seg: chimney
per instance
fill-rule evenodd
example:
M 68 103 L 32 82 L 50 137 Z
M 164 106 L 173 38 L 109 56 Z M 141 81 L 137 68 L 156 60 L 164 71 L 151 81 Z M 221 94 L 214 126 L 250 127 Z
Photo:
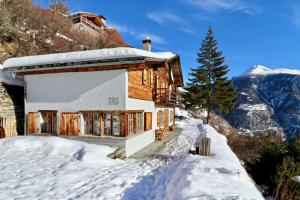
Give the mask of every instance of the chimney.
M 151 51 L 151 40 L 148 36 L 142 41 L 144 50 L 152 52 Z

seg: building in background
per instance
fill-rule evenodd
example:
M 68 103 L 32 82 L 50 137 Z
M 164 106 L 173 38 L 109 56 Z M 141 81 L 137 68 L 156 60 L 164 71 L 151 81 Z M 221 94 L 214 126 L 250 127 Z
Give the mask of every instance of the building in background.
M 122 47 L 129 47 L 129 46 L 125 41 L 117 30 L 117 29 L 113 28 L 109 28 L 106 23 L 106 18 L 103 16 L 85 12 L 78 12 L 69 15 L 69 19 L 71 19 L 74 24 L 74 28 L 78 29 L 78 30 L 87 32 L 93 36 L 97 37 L 98 36 L 105 35 L 108 39 L 110 41 L 116 44 L 117 46 Z

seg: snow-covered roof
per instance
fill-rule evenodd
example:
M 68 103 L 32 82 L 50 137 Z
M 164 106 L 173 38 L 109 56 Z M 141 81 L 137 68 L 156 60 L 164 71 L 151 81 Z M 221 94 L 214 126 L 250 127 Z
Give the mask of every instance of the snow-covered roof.
M 257 65 L 253 67 L 247 72 L 247 75 L 263 75 L 280 74 L 285 74 L 300 75 L 300 70 L 292 69 L 271 69 L 261 65 Z
M 14 76 L 14 74 L 13 73 L 5 72 L 2 71 L 3 67 L 2 63 L 1 65 L 0 63 L 0 82 L 3 83 L 10 85 L 23 86 L 24 86 L 24 82 L 21 78 Z
M 65 53 L 49 54 L 45 55 L 31 56 L 12 58 L 9 59 L 4 62 L 4 69 L 8 68 L 17 67 L 33 66 L 38 65 L 53 64 L 84 61 L 101 60 L 112 59 L 127 58 L 140 57 L 156 59 L 163 60 L 167 60 L 172 58 L 176 56 L 176 55 L 170 52 L 151 52 L 139 49 L 126 47 L 119 47 L 117 48 L 110 48 L 95 50 L 81 51 Z

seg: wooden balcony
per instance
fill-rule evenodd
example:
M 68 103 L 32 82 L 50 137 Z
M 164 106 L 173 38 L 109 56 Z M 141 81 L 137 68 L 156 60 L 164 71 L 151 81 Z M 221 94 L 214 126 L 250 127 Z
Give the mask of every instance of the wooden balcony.
M 156 104 L 165 106 L 170 107 L 176 107 L 180 104 L 179 100 L 178 95 L 177 93 L 166 88 L 154 88 L 153 91 L 153 99 Z

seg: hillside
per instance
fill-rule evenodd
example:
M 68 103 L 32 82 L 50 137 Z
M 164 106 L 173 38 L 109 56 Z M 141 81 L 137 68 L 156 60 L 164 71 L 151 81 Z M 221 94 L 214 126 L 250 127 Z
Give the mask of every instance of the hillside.
M 76 30 L 72 27 L 72 23 L 66 16 L 48 9 L 43 9 L 35 5 L 31 1 L 25 0 L 18 0 L 14 1 L 10 0 L 4 0 L 0 2 L 0 63 L 3 63 L 7 58 L 21 56 L 66 52 L 90 49 L 97 49 L 107 47 L 116 47 L 117 45 L 109 39 L 107 35 L 103 34 L 98 36 L 94 36 L 85 32 Z
M 241 76 L 233 78 L 234 84 L 238 91 L 238 103 L 233 112 L 225 118 L 235 127 L 241 130 L 242 132 L 255 135 L 260 135 L 272 132 L 284 135 L 288 138 L 292 138 L 300 134 L 300 128 L 299 124 L 300 120 L 300 70 L 280 69 L 273 70 L 263 66 L 258 65 L 249 70 L 247 73 Z

